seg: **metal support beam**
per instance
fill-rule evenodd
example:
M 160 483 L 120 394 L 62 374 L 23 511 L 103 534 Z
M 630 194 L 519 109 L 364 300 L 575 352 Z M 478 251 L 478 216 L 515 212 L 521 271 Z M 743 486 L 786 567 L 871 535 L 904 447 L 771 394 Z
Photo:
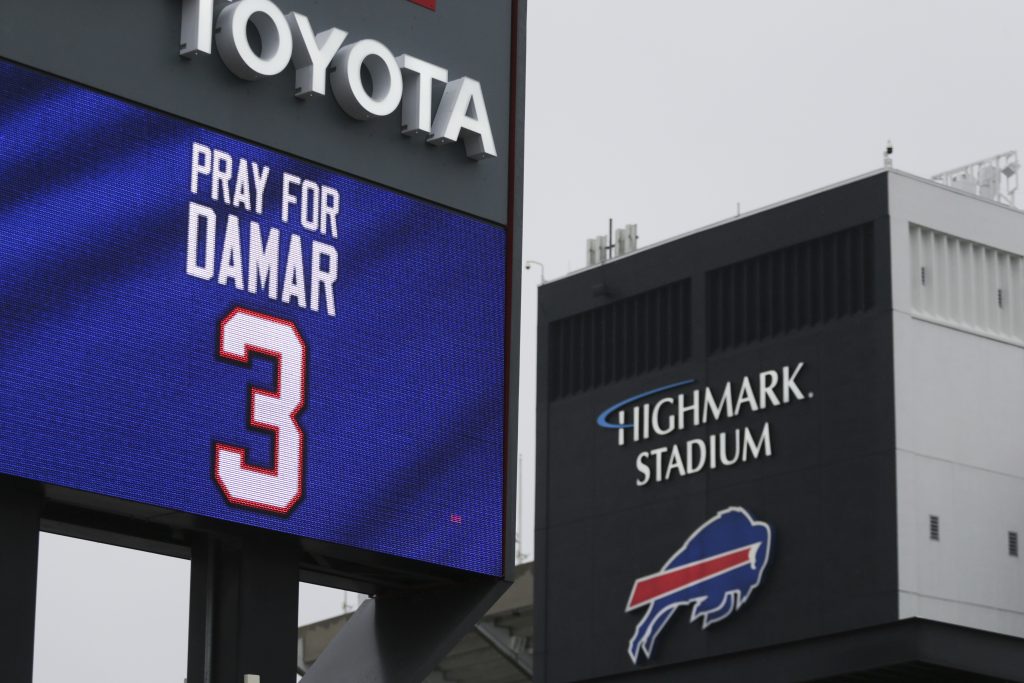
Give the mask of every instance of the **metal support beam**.
M 0 552 L 0 615 L 0 679 L 6 683 L 32 683 L 32 677 L 40 516 L 43 498 L 39 485 L 3 476 L 0 480 L 0 538 L 2 545 Z
M 482 621 L 475 624 L 475 629 L 480 636 L 503 657 L 507 660 L 526 677 L 532 680 L 533 676 L 533 657 L 523 652 L 518 652 L 511 644 L 511 632 L 486 621 Z
M 214 683 L 243 680 L 247 676 L 270 682 L 294 680 L 296 662 L 295 639 L 298 605 L 298 551 L 294 541 L 271 534 L 249 534 L 236 538 L 210 538 L 199 541 L 193 549 L 190 609 L 188 683 Z
M 442 657 L 449 651 L 510 585 L 501 580 L 481 580 L 470 583 L 408 593 L 381 595 L 365 601 L 310 668 L 302 683 L 422 683 Z
M 307 673 L 307 669 L 304 656 L 304 640 L 300 637 L 297 642 L 296 674 L 303 676 Z

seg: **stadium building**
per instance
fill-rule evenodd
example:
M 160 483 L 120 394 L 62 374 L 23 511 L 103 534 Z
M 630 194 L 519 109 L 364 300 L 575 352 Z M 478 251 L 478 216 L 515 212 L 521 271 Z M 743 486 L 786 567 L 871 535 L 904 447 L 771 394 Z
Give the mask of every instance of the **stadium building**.
M 535 652 L 537 680 L 622 682 L 699 681 L 1024 680 L 1024 567 L 1019 548 L 1024 512 L 1024 217 L 993 186 L 958 178 L 952 187 L 886 168 L 585 269 L 541 288 L 539 305 L 538 470 Z M 982 182 L 1014 177 L 1015 163 L 988 168 Z

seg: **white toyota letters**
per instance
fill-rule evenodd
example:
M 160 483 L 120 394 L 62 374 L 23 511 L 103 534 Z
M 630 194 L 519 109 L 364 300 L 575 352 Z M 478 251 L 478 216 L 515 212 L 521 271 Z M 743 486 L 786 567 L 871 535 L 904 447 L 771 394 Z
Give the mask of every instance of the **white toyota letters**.
M 480 82 L 465 76 L 449 81 L 446 69 L 410 55 L 395 56 L 384 44 L 369 38 L 344 45 L 348 32 L 333 27 L 315 34 L 308 17 L 296 12 L 284 13 L 272 0 L 234 0 L 214 16 L 214 0 L 183 0 L 180 54 L 185 57 L 211 53 L 214 41 L 225 66 L 240 79 L 255 80 L 280 74 L 291 62 L 295 71 L 294 96 L 301 99 L 325 95 L 328 77 L 336 103 L 352 118 L 365 120 L 389 116 L 401 106 L 401 132 L 406 135 L 426 134 L 428 143 L 441 146 L 462 139 L 467 156 L 475 160 L 497 157 L 497 153 Z M 436 112 L 433 116 L 432 86 L 435 81 L 446 84 Z M 260 51 L 253 49 L 246 31 L 250 23 L 259 31 Z M 368 83 L 361 77 L 365 70 L 369 75 Z

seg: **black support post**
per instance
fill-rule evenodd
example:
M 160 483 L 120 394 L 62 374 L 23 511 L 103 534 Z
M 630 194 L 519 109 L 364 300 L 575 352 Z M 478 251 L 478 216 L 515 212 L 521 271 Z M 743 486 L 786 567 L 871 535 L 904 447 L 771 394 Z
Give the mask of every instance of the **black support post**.
M 203 538 L 193 546 L 189 630 L 188 683 L 242 683 L 246 674 L 258 675 L 261 683 L 293 683 L 295 679 L 298 596 L 298 553 L 295 544 L 289 540 L 266 536 L 241 538 Z
M 41 490 L 37 484 L 2 478 L 0 482 L 0 537 L 2 544 L 0 555 L 0 666 L 0 679 L 7 683 L 32 683 L 32 676 L 40 519 L 43 498 Z

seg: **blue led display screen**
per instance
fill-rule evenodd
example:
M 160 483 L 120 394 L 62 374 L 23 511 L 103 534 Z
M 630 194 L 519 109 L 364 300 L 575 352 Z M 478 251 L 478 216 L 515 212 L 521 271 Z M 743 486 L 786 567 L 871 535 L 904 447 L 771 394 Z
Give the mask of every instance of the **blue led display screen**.
M 505 239 L 504 229 L 0 60 L 0 415 L 0 472 L 43 482 L 489 575 L 503 574 Z

